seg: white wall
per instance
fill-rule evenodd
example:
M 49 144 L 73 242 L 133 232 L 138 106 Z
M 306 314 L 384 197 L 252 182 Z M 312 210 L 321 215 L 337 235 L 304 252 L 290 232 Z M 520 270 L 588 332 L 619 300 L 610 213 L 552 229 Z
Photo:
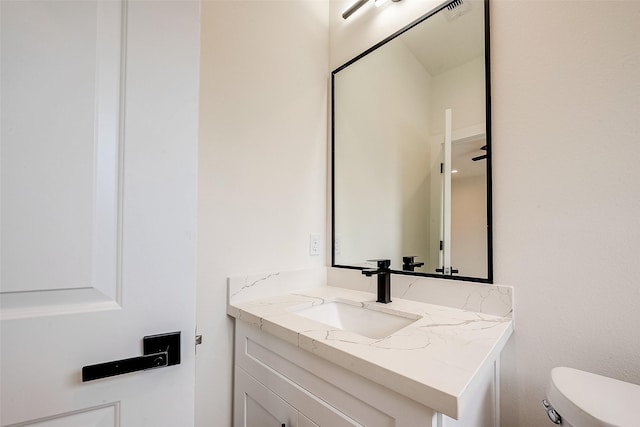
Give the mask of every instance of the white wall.
M 468 128 L 483 127 L 486 119 L 485 114 L 486 107 L 485 94 L 485 64 L 484 57 L 480 56 L 434 77 L 433 82 L 433 96 L 431 100 L 431 130 L 433 135 L 444 135 L 444 111 L 448 108 L 452 108 L 452 126 L 454 135 Z
M 640 139 L 640 2 L 495 1 L 492 8 L 494 204 L 495 282 L 515 286 L 516 333 L 503 357 L 503 426 L 544 426 L 545 416 L 540 408 L 548 373 L 553 366 L 568 365 L 640 384 L 640 342 L 637 329 L 640 324 Z
M 554 366 L 568 365 L 640 384 L 640 343 L 636 330 L 640 320 L 640 169 L 637 164 L 640 157 L 640 32 L 636 29 L 640 14 L 640 2 L 492 0 L 492 78 L 495 283 L 515 286 L 516 331 L 502 357 L 502 426 L 526 427 L 549 425 L 541 405 L 549 370 Z M 347 22 L 339 16 L 346 3 L 331 2 L 331 65 L 335 67 L 428 10 L 432 2 L 406 2 L 391 5 L 383 10 L 368 9 Z
M 198 332 L 203 334 L 203 344 L 197 349 L 196 425 L 201 426 L 231 426 L 232 343 L 232 322 L 226 316 L 226 277 L 236 274 L 324 266 L 325 256 L 309 257 L 309 232 L 326 234 L 327 177 L 328 3 L 321 1 L 233 1 L 203 1 L 202 6 L 201 106 L 200 125 L 198 283 Z

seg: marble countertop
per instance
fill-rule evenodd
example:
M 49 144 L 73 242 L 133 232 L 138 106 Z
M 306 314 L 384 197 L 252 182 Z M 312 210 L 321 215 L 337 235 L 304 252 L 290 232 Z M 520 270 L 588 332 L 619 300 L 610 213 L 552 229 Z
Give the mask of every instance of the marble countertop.
M 254 300 L 236 302 L 231 298 L 227 313 L 239 320 L 249 323 L 298 347 L 453 418 L 459 418 L 460 412 L 473 397 L 473 383 L 481 371 L 496 360 L 513 331 L 512 318 L 504 317 L 397 298 L 388 304 L 375 303 L 376 296 L 372 293 L 330 286 L 321 286 L 302 291 L 297 290 L 280 295 L 260 297 Z M 343 301 L 380 311 L 399 312 L 419 319 L 383 339 L 374 339 L 326 325 L 297 315 L 293 311 L 331 301 Z

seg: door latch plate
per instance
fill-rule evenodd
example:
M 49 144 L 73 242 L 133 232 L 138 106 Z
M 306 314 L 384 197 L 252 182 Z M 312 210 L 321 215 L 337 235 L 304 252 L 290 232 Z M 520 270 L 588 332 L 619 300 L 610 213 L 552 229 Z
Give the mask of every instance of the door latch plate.
M 145 336 L 143 339 L 143 354 L 145 355 L 163 352 L 167 352 L 168 356 L 168 361 L 167 366 L 170 366 L 180 364 L 181 360 L 180 349 L 180 344 L 181 332 L 177 332 L 167 333 L 149 336 Z

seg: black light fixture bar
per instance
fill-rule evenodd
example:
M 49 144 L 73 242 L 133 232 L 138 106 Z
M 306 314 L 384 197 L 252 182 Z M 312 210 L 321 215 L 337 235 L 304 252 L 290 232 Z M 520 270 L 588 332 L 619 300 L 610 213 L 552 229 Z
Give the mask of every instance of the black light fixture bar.
M 358 0 L 346 10 L 344 11 L 342 15 L 343 19 L 346 19 L 354 13 L 359 9 L 365 4 L 369 1 L 367 0 Z

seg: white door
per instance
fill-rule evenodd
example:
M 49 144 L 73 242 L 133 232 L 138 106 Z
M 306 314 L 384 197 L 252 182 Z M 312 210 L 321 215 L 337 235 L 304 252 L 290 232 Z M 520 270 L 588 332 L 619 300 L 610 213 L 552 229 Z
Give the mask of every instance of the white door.
M 197 126 L 199 55 L 199 5 L 197 1 L 55 0 L 4 0 L 0 2 L 1 62 L 1 147 L 0 426 L 129 427 L 187 427 L 193 425 L 194 371 Z M 181 331 L 181 364 L 85 382 L 81 381 L 82 366 L 142 356 L 142 336 Z
M 452 163 L 451 155 L 452 151 L 452 109 L 445 109 L 445 137 L 443 149 L 443 205 L 442 226 L 443 228 L 441 241 L 443 242 L 442 247 L 442 262 L 443 274 L 448 275 L 452 275 L 451 258 L 451 185 Z

